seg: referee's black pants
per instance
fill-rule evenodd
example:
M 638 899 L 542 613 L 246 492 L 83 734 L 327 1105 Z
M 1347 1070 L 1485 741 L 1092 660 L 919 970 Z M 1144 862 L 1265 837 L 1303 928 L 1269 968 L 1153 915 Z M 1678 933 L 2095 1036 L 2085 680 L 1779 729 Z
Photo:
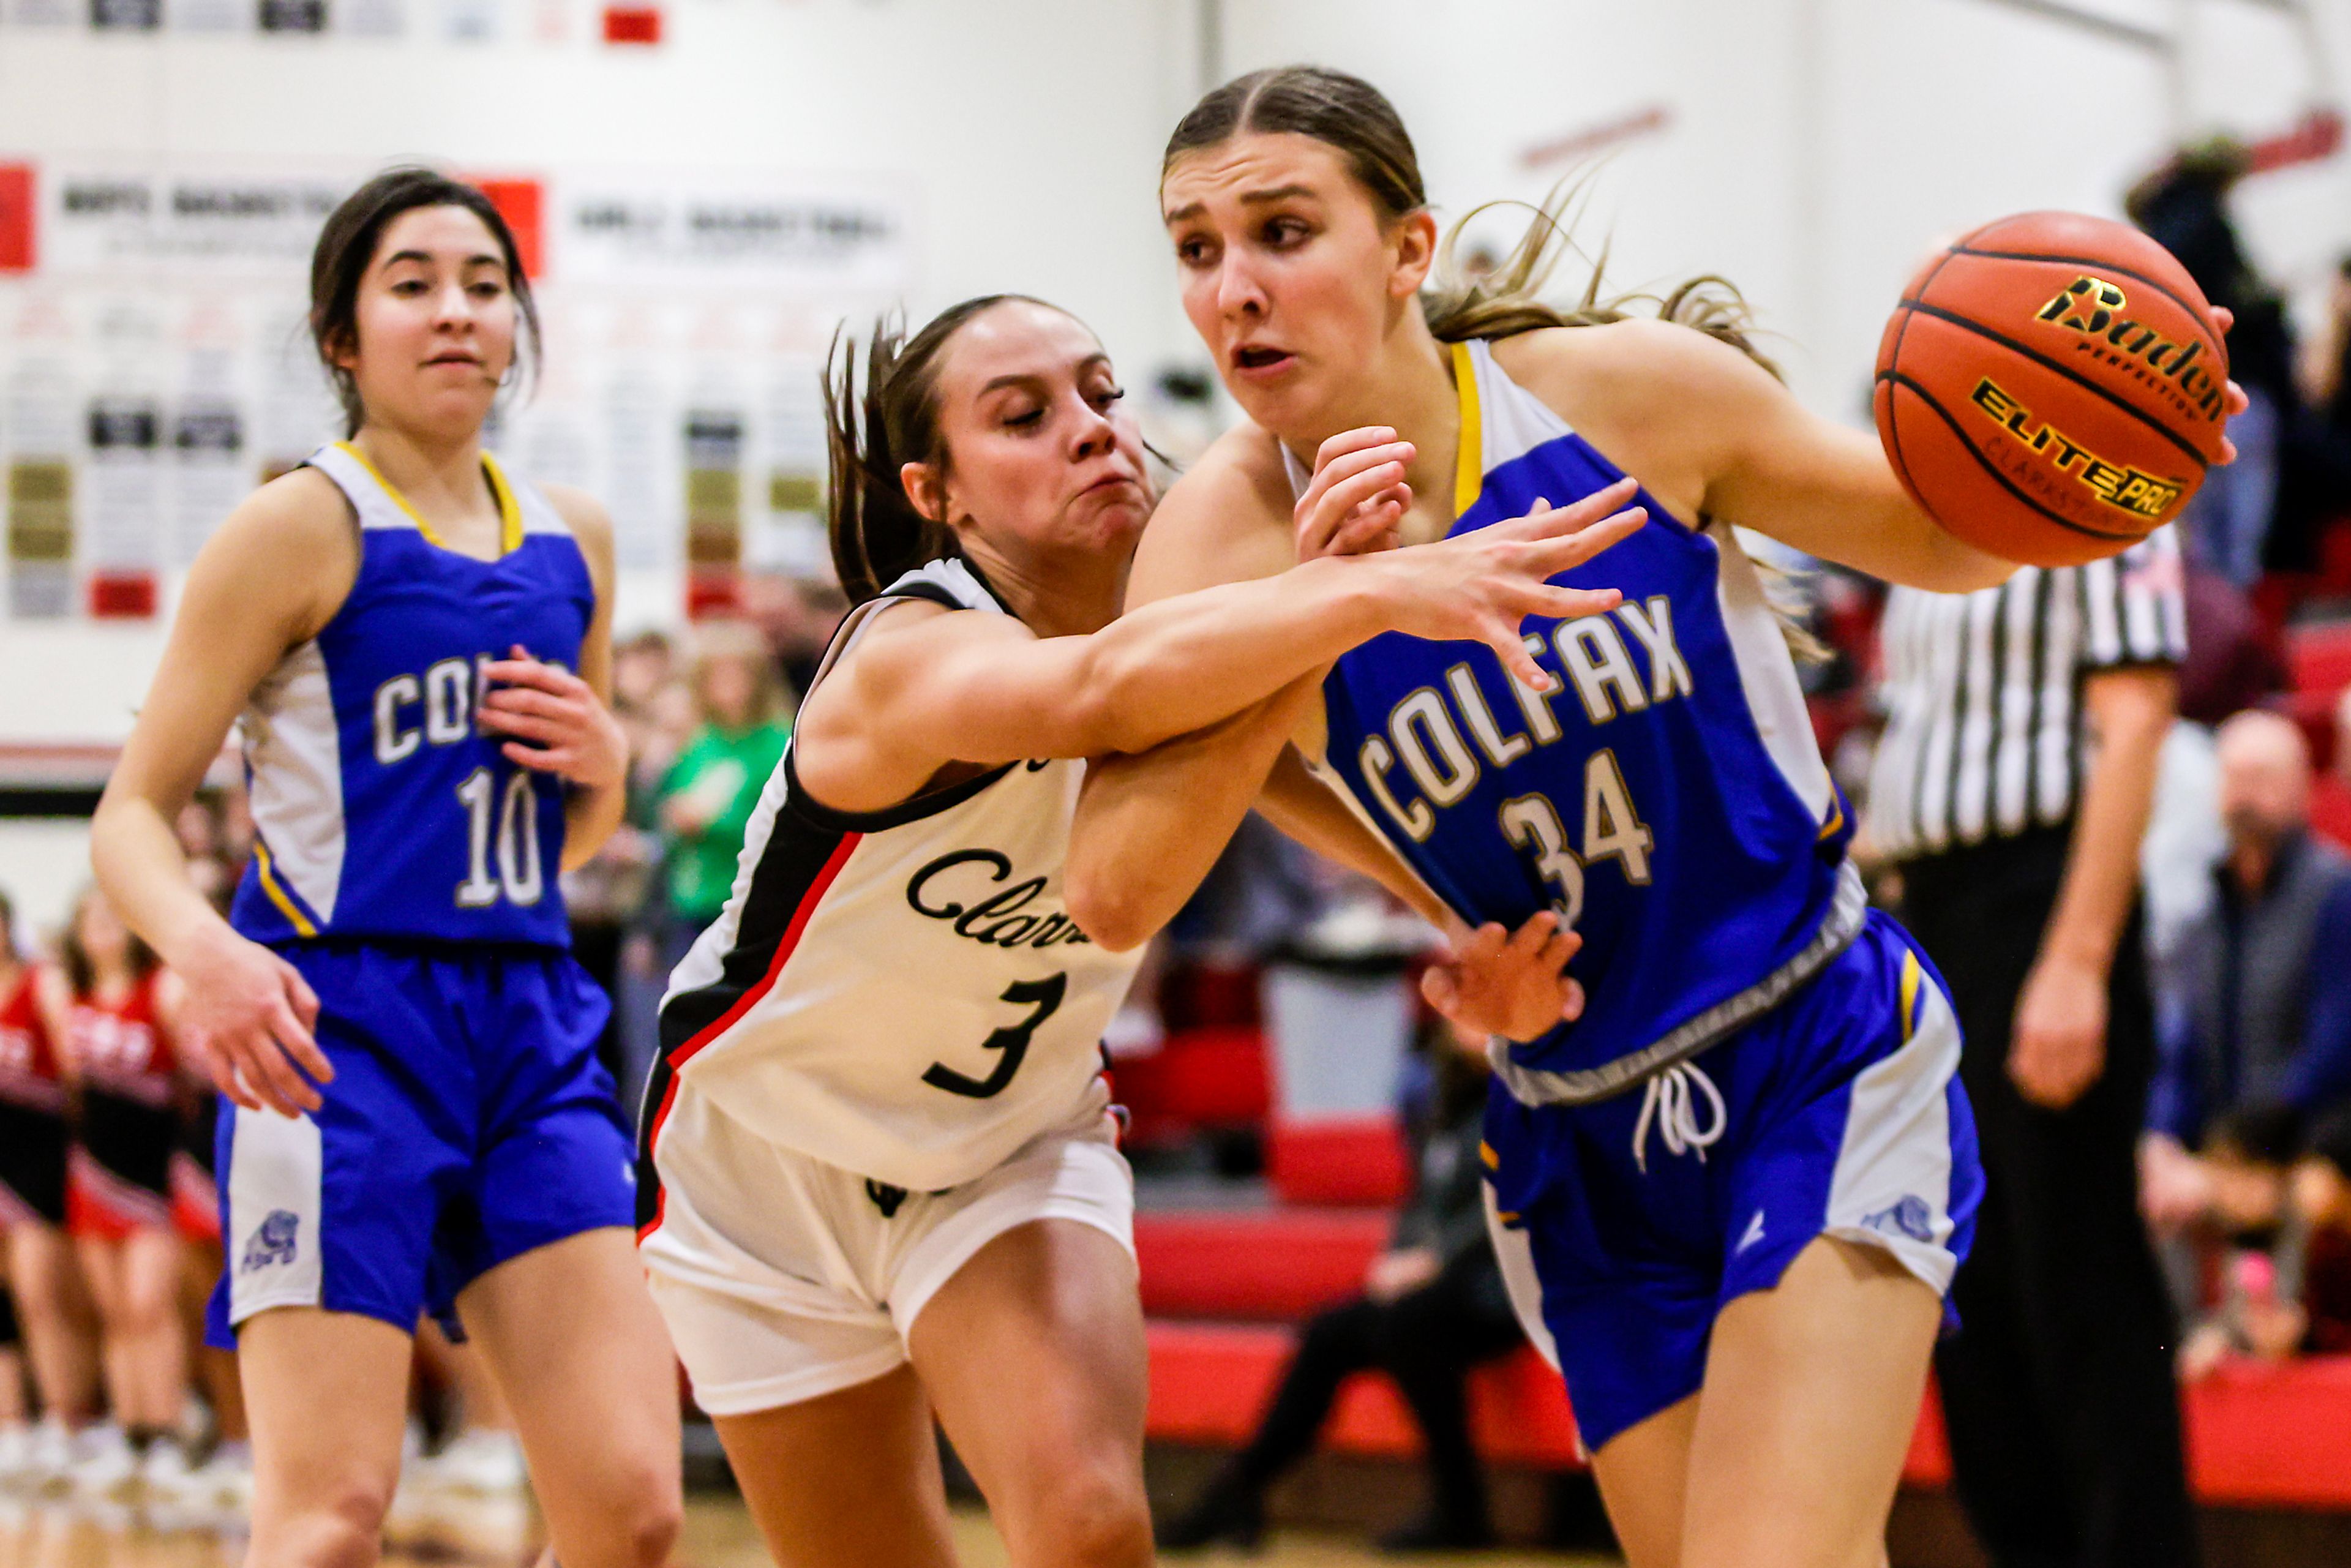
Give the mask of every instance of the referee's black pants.
M 1959 1499 L 1996 1568 L 2189 1568 L 2199 1560 L 2182 1457 L 2171 1302 L 2138 1211 L 2136 1153 L 2153 1064 L 2155 1030 L 2137 912 L 2119 941 L 2110 985 L 2105 1071 L 2076 1103 L 2054 1113 L 2025 1102 L 2006 1071 L 2015 1007 L 2057 897 L 2071 831 L 2061 827 L 1929 857 L 1905 866 L 1902 918 L 1948 980 L 1965 1036 L 1961 1075 L 1975 1113 L 1988 1185 L 1973 1248 L 1952 1289 L 1961 1327 L 1938 1349 L 1937 1363 Z

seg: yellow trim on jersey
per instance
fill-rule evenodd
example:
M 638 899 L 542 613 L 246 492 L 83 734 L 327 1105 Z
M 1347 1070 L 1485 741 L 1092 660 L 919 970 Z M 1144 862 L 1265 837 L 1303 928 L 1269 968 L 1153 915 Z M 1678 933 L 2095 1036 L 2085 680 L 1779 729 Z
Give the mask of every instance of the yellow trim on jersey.
M 319 930 L 300 910 L 277 881 L 272 869 L 271 859 L 265 843 L 256 839 L 255 844 L 258 882 L 264 893 L 302 936 L 316 937 Z
M 1833 795 L 1832 811 L 1829 819 L 1821 829 L 1817 836 L 1823 841 L 1839 830 L 1844 823 L 1841 798 Z
M 494 456 L 486 451 L 482 454 L 483 466 L 498 501 L 501 517 L 501 554 L 510 553 L 519 548 L 523 540 L 524 526 L 520 506 L 510 483 Z
M 501 514 L 501 557 L 519 547 L 524 533 L 519 506 L 509 485 L 488 452 L 482 454 L 483 466 L 498 501 Z M 453 549 L 398 488 L 386 479 L 354 443 L 347 440 L 334 444 L 359 464 L 402 511 L 410 517 L 426 541 L 442 549 Z
M 1454 502 L 1455 517 L 1467 513 L 1476 503 L 1482 492 L 1483 472 L 1482 426 L 1474 359 L 1467 343 L 1454 342 L 1451 349 L 1460 413 Z
M 1919 990 L 1923 978 L 1922 967 L 1915 952 L 1905 950 L 1900 983 L 1900 1000 L 1902 1037 L 1907 1046 L 1915 1030 Z
M 1499 1162 L 1499 1153 L 1489 1144 L 1481 1140 L 1479 1146 L 1479 1156 L 1482 1163 L 1488 1169 L 1498 1169 Z

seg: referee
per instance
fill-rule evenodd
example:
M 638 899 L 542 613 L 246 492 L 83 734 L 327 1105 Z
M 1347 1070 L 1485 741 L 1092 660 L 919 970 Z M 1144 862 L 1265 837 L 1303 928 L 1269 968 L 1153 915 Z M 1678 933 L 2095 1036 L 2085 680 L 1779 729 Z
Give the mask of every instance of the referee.
M 2135 1156 L 2154 1061 L 2153 1018 L 2137 903 L 2138 850 L 2149 816 L 2159 747 L 2173 717 L 2185 633 L 2179 545 L 2169 527 L 2117 559 L 2081 567 L 2021 570 L 2004 586 L 1955 597 L 1894 588 L 1882 625 L 1886 721 L 1869 790 L 1869 852 L 1899 866 L 1904 892 L 1900 915 L 1949 982 L 1965 1036 L 1961 1076 L 1976 1114 L 1988 1184 L 1973 1251 L 1952 1290 L 1961 1326 L 1936 1359 L 1960 1501 L 1996 1568 L 2188 1568 L 2199 1556 L 2184 1472 L 2172 1359 L 2173 1312 L 2137 1207 Z

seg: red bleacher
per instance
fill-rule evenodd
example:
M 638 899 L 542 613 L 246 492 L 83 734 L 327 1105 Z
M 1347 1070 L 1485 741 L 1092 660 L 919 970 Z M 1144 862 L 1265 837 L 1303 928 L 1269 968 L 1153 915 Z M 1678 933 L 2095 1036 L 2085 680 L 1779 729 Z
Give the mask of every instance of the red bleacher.
M 1149 1432 L 1155 1438 L 1209 1446 L 1237 1446 L 1249 1437 L 1290 1352 L 1293 1321 L 1353 1292 L 1386 1239 L 1387 1217 L 1374 1210 L 1289 1208 L 1250 1213 L 1144 1213 L 1137 1217 L 1136 1238 L 1151 1354 Z M 2351 1356 L 2314 1358 L 2283 1365 L 2231 1364 L 2187 1392 L 2185 1409 L 2192 1473 L 2199 1496 L 2210 1504 L 2351 1511 Z M 1495 1462 L 1538 1469 L 1580 1466 L 1572 1416 L 1559 1381 L 1530 1349 L 1474 1375 L 1472 1419 L 1481 1448 Z M 1401 1400 L 1383 1378 L 1361 1375 L 1348 1383 L 1322 1436 L 1326 1447 L 1353 1455 L 1400 1458 L 1417 1452 L 1417 1437 Z M 1912 1486 L 1943 1486 L 1950 1477 L 1938 1406 L 1930 1391 L 1904 1473 Z

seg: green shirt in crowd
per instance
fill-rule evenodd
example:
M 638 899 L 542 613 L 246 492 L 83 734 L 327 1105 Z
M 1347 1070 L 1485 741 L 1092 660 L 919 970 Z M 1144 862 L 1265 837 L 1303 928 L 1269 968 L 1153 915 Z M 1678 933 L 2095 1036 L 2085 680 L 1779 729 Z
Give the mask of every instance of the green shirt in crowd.
M 668 898 L 674 915 L 701 925 L 717 917 L 729 897 L 746 831 L 761 792 L 781 758 L 790 730 L 786 724 L 768 723 L 733 733 L 707 724 L 695 733 L 665 776 L 659 794 L 664 802 L 684 793 L 700 798 L 709 813 L 705 827 L 695 834 L 672 833 L 667 862 Z

